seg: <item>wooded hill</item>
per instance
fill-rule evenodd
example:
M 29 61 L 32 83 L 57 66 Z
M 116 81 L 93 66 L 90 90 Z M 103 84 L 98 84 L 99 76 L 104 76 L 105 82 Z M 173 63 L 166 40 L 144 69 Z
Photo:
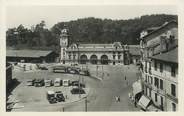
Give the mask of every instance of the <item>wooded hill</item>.
M 69 30 L 70 37 L 69 42 L 70 43 L 80 42 L 81 43 L 111 43 L 117 41 L 122 42 L 122 44 L 138 44 L 139 40 L 138 39 L 142 30 L 152 27 L 157 27 L 162 25 L 163 23 L 168 22 L 172 20 L 176 20 L 177 22 L 177 15 L 172 15 L 159 14 L 155 15 L 146 15 L 132 19 L 126 20 L 120 20 L 102 19 L 91 17 L 75 20 L 67 22 L 60 22 L 56 24 L 50 29 L 45 28 L 45 21 L 41 21 L 41 23 L 34 26 L 30 29 L 26 28 L 22 25 L 21 24 L 17 27 L 8 29 L 6 34 L 7 38 L 7 47 L 11 47 L 19 49 L 25 48 L 36 49 L 51 49 L 58 50 L 59 48 L 59 36 L 61 31 L 62 30 L 65 24 Z

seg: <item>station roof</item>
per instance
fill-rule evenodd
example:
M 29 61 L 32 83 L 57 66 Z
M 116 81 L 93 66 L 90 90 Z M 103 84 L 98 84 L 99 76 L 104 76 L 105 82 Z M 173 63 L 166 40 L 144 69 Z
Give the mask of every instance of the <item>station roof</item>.
M 6 52 L 6 56 L 9 57 L 26 57 L 35 58 L 44 57 L 48 55 L 54 51 L 48 50 L 48 51 L 34 50 L 7 50 Z
M 103 47 L 112 48 L 113 46 L 113 44 L 79 44 L 79 48 L 82 47 L 83 48 L 84 46 L 84 48 L 89 47 L 93 47 L 96 48 L 101 47 L 105 48 Z

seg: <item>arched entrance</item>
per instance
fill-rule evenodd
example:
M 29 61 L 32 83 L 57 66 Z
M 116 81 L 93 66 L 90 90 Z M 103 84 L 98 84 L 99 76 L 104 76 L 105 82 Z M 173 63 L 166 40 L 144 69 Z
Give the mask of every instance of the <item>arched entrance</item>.
M 91 65 L 92 64 L 97 64 L 97 56 L 96 55 L 92 55 L 90 58 Z
M 108 63 L 108 56 L 106 55 L 102 55 L 101 58 L 101 64 L 107 65 Z
M 87 56 L 85 55 L 81 55 L 80 58 L 80 63 L 82 64 L 86 64 L 87 60 Z

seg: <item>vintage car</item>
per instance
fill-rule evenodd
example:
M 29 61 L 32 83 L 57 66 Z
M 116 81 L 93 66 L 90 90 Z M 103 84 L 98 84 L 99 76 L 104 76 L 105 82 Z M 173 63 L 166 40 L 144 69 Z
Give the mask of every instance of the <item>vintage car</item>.
M 54 86 L 57 87 L 61 86 L 62 81 L 61 83 L 62 80 L 60 78 L 56 78 L 54 81 Z
M 29 79 L 26 81 L 26 85 L 29 86 L 34 86 L 35 79 Z
M 72 81 L 71 85 L 74 86 L 82 87 L 85 88 L 85 84 L 81 83 L 79 85 L 79 81 Z
M 57 103 L 57 98 L 55 96 L 55 92 L 53 91 L 47 91 L 47 92 L 46 96 L 48 101 L 49 101 L 50 104 Z
M 84 89 L 76 87 L 74 87 L 71 91 L 72 94 L 85 94 L 85 93 Z
M 66 101 L 65 100 L 65 98 L 62 92 L 63 91 L 56 91 L 55 94 L 55 96 L 58 102 Z
M 49 87 L 53 85 L 52 80 L 48 79 L 45 79 L 44 82 L 45 87 Z
M 40 87 L 44 86 L 44 80 L 42 79 L 35 79 L 34 84 L 35 87 Z

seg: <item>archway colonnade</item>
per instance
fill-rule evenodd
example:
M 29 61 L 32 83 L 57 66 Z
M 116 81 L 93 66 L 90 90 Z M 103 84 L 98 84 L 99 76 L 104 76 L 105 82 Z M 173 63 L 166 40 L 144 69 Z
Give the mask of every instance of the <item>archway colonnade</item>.
M 88 64 L 86 63 L 94 64 L 98 64 L 99 63 L 104 65 L 108 65 L 109 63 L 109 59 L 107 55 L 103 55 L 99 58 L 98 59 L 97 55 L 94 54 L 89 57 L 91 58 L 86 57 L 88 56 L 84 54 L 79 57 L 80 59 L 80 64 Z

